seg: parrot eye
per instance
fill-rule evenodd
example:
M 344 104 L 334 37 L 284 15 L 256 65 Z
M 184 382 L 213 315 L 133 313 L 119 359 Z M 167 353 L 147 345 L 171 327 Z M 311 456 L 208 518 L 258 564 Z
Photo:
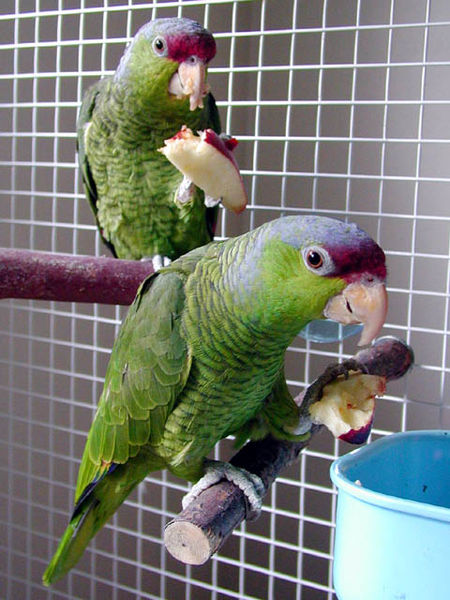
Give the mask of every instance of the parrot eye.
M 320 253 L 314 250 L 310 250 L 307 254 L 306 258 L 309 266 L 315 269 L 320 268 L 323 264 L 323 259 Z
M 166 54 L 167 50 L 166 42 L 165 42 L 164 38 L 160 37 L 156 37 L 153 42 L 153 49 L 155 53 L 159 56 L 162 56 Z
M 303 255 L 305 263 L 309 270 L 322 273 L 321 274 L 329 273 L 332 270 L 333 266 L 332 260 L 328 254 L 323 248 L 319 247 L 310 247 L 305 249 Z

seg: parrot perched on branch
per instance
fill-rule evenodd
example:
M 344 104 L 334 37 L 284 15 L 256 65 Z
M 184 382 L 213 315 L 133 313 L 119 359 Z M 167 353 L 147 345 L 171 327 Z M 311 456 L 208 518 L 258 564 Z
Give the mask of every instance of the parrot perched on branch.
M 197 248 L 145 280 L 141 286 L 120 331 L 112 351 L 97 412 L 88 437 L 79 472 L 72 517 L 43 579 L 48 586 L 75 565 L 89 541 L 112 515 L 133 489 L 151 471 L 167 468 L 175 475 L 196 482 L 209 466 L 206 458 L 217 442 L 229 435 L 242 436 L 243 429 L 252 437 L 252 422 L 257 423 L 258 436 L 270 433 L 280 439 L 298 439 L 299 410 L 288 390 L 284 374 L 284 354 L 299 330 L 312 320 L 326 316 L 343 323 L 360 322 L 364 325 L 360 343 L 367 344 L 377 335 L 384 322 L 387 308 L 385 258 L 382 249 L 363 231 L 355 225 L 329 218 L 312 216 L 292 216 L 275 220 L 239 237 Z M 255 481 L 248 500 L 258 495 L 258 485 Z M 227 473 L 219 468 L 220 476 Z
M 206 198 L 203 192 L 177 170 L 158 150 L 164 143 L 184 126 L 194 130 L 210 129 L 220 134 L 220 121 L 216 104 L 206 85 L 207 66 L 217 50 L 213 36 L 196 22 L 186 18 L 168 18 L 150 21 L 139 30 L 127 48 L 115 73 L 100 80 L 88 89 L 83 100 L 77 124 L 78 155 L 86 194 L 96 218 L 101 236 L 116 257 L 128 259 L 155 258 L 156 268 L 185 253 L 212 240 L 218 211 L 218 199 Z M 245 205 L 232 208 L 239 212 Z

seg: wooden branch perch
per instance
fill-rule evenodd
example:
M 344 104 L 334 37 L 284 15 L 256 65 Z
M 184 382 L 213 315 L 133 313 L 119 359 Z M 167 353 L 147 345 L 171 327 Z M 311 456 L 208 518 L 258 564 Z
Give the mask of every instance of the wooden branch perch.
M 223 480 L 205 490 L 185 509 L 173 520 L 167 524 L 165 532 L 165 544 L 168 551 L 177 559 L 187 564 L 200 565 L 207 561 L 221 546 L 234 529 L 246 518 L 247 508 L 244 493 L 231 482 Z M 248 443 L 229 461 L 234 465 L 245 469 L 259 476 L 263 481 L 266 493 L 280 471 L 294 462 L 304 447 L 308 445 L 314 435 L 323 426 L 311 424 L 308 439 L 302 442 L 289 442 L 279 441 L 270 436 L 260 441 Z M 412 349 L 401 340 L 391 337 L 385 337 L 379 339 L 370 347 L 359 352 L 354 358 L 371 374 L 385 377 L 388 381 L 399 378 L 407 372 L 414 360 Z
M 152 261 L 136 261 L 102 257 L 78 256 L 48 253 L 17 249 L 0 248 L 0 298 L 13 298 L 76 302 L 129 305 L 133 300 L 140 284 L 145 277 L 153 273 Z

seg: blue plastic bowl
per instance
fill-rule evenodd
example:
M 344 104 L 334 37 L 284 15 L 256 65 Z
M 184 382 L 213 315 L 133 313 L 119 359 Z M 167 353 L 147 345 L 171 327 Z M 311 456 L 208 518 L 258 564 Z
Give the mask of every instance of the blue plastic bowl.
M 334 563 L 334 584 L 339 600 L 450 600 L 450 431 L 413 431 L 388 436 L 339 458 L 331 466 L 331 477 L 338 489 Z

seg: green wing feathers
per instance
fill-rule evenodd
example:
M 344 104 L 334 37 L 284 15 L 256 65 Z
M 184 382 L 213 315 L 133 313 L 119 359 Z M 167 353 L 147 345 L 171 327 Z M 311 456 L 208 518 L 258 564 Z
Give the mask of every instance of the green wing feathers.
M 95 218 L 100 235 L 104 243 L 116 258 L 116 252 L 113 245 L 103 234 L 102 228 L 98 219 L 98 208 L 97 203 L 98 197 L 97 188 L 88 158 L 86 143 L 86 131 L 90 124 L 100 94 L 107 84 L 110 78 L 103 78 L 91 86 L 84 95 L 76 125 L 77 131 L 77 145 L 78 163 L 82 177 L 83 185 L 85 194 Z
M 84 95 L 77 122 L 77 145 L 78 159 L 86 195 L 95 215 L 97 211 L 97 192 L 95 183 L 92 175 L 87 156 L 85 137 L 86 129 L 89 125 L 95 108 L 97 98 L 102 89 L 105 85 L 105 79 L 102 79 L 90 87 Z
M 183 387 L 189 372 L 189 356 L 186 344 L 180 333 L 180 317 L 184 304 L 183 280 L 177 274 L 167 273 L 163 276 L 157 275 L 147 279 L 141 287 L 129 311 L 112 352 L 106 375 L 104 388 L 95 418 L 89 434 L 77 484 L 76 495 L 77 499 L 89 483 L 97 477 L 102 466 L 114 463 L 123 464 L 135 456 L 146 443 L 156 444 L 161 437 L 167 416 L 173 409 L 177 396 Z
M 178 273 L 167 272 L 149 277 L 141 286 L 124 322 L 112 352 L 105 379 L 105 384 L 95 419 L 89 433 L 79 472 L 75 496 L 76 506 L 71 520 L 42 581 L 48 585 L 62 576 L 77 563 L 89 541 L 111 516 L 132 490 L 150 471 L 164 468 L 164 463 L 152 449 L 162 435 L 168 414 L 173 410 L 180 392 L 184 386 L 190 370 L 190 354 L 180 331 L 180 319 L 185 300 L 183 277 Z

